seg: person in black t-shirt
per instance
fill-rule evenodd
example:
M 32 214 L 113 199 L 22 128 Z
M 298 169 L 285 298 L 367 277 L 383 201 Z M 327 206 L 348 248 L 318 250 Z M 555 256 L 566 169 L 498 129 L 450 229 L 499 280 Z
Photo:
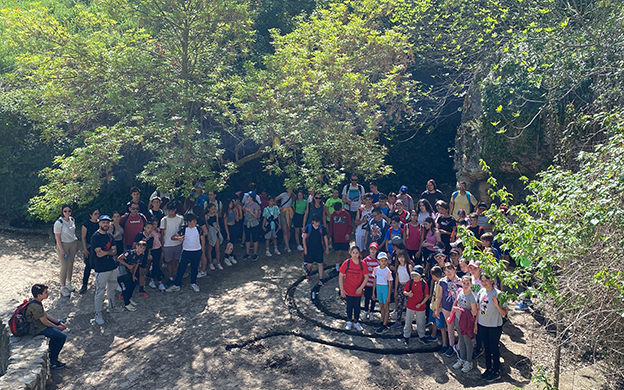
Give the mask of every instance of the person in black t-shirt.
M 92 236 L 99 228 L 98 220 L 100 216 L 100 211 L 96 208 L 89 211 L 89 220 L 84 223 L 82 227 L 81 233 L 83 248 L 83 253 L 85 265 L 83 276 L 82 287 L 79 292 L 81 294 L 85 294 L 87 290 L 88 282 L 92 268 L 91 239 Z
M 150 268 L 151 263 L 153 259 L 151 259 L 151 251 L 153 244 L 154 239 L 151 235 L 154 228 L 153 224 L 149 223 L 144 226 L 144 231 L 137 234 L 135 237 L 133 245 L 133 249 L 137 249 L 137 244 L 142 241 L 145 241 L 147 246 L 145 252 L 146 250 L 146 256 L 143 257 L 141 263 L 139 263 L 139 295 L 145 297 L 149 297 L 149 294 L 144 291 L 145 284 L 147 272 Z
M 313 263 L 318 263 L 319 285 L 323 285 L 326 283 L 323 278 L 323 266 L 324 264 L 323 253 L 329 254 L 328 238 L 326 230 L 321 225 L 322 216 L 318 214 L 314 214 L 312 217 L 312 223 L 305 227 L 303 235 L 304 261 L 306 265 L 307 273 L 307 278 L 309 279 L 311 272 Z
M 441 241 L 445 244 L 445 254 L 448 255 L 451 248 L 450 244 L 452 236 L 456 229 L 457 224 L 455 219 L 450 215 L 450 207 L 447 202 L 442 201 L 438 203 L 437 208 L 438 211 L 441 215 L 437 217 L 436 223 L 438 227 L 438 231 L 440 234 Z
M 435 181 L 431 178 L 426 185 L 426 190 L 421 194 L 420 198 L 428 200 L 431 205 L 435 207 L 438 200 L 443 200 L 443 193 L 438 189 L 437 189 Z
M 91 245 L 93 253 L 93 266 L 96 273 L 96 291 L 94 300 L 95 312 L 95 322 L 99 325 L 103 325 L 104 321 L 101 313 L 104 299 L 105 292 L 107 293 L 109 304 L 108 312 L 118 312 L 123 311 L 123 308 L 115 305 L 115 299 L 118 273 L 117 270 L 117 261 L 113 258 L 116 254 L 116 246 L 112 235 L 108 232 L 111 222 L 111 218 L 107 215 L 102 215 L 99 219 L 99 229 L 95 232 L 91 238 Z
M 139 205 L 139 213 L 144 214 L 142 215 L 147 215 L 149 212 L 148 208 L 146 204 L 140 200 L 141 190 L 137 187 L 133 187 L 130 189 L 132 200 L 127 203 L 126 208 L 126 212 L 130 214 L 132 204 L 135 203 Z

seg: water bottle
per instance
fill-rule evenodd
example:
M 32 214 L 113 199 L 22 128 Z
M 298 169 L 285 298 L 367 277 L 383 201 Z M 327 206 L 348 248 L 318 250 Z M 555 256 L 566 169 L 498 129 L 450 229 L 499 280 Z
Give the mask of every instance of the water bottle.
M 68 258 L 68 254 L 65 254 L 64 257 L 65 260 L 69 259 Z
M 314 291 L 312 291 L 311 298 L 313 301 L 316 297 L 316 292 Z

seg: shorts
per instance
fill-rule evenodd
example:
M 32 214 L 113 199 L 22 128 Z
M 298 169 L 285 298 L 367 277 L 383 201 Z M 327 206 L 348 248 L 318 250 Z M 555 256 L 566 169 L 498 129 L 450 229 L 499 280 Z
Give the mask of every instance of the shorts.
M 377 300 L 381 303 L 385 304 L 386 301 L 389 295 L 389 286 L 387 285 L 376 285 L 376 292 Z
M 334 242 L 333 245 L 334 250 L 337 251 L 348 251 L 349 249 L 349 243 L 338 243 Z
M 309 253 L 306 255 L 304 255 L 304 262 L 307 263 L 321 263 L 321 265 L 324 261 L 323 258 L 323 254 L 322 252 L 319 252 L 315 253 Z
M 162 247 L 164 256 L 164 261 L 165 263 L 169 263 L 174 260 L 180 260 L 182 251 L 182 244 L 179 245 L 167 247 Z
M 264 237 L 266 240 L 270 240 L 272 238 L 277 238 L 277 234 L 275 229 L 270 229 L 272 230 L 268 230 L 264 236 Z
M 292 221 L 294 228 L 303 228 L 303 223 L 304 215 L 295 213 Z
M 250 242 L 255 243 L 259 242 L 262 232 L 261 234 L 261 229 L 260 225 L 257 225 L 257 226 L 249 228 L 250 227 L 244 227 L 246 242 Z
M 446 325 L 446 324 L 443 311 L 440 311 L 438 320 L 433 315 L 433 310 L 429 310 L 429 322 L 435 324 L 437 329 L 444 329 Z

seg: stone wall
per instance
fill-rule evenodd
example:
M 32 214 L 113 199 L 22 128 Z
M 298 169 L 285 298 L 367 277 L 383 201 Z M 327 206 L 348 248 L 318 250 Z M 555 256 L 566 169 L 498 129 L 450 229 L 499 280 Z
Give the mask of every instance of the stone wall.
M 50 366 L 48 351 L 49 347 L 47 338 L 43 336 L 29 336 L 18 338 L 12 336 L 8 337 L 6 325 L 0 323 L 0 327 L 3 334 L 0 338 L 3 343 L 7 342 L 10 349 L 10 354 L 6 368 L 6 372 L 0 378 L 0 389 L 5 390 L 45 390 L 46 386 L 51 381 Z M 3 358 L 6 351 L 2 351 Z M 4 350 L 5 344 L 2 344 Z

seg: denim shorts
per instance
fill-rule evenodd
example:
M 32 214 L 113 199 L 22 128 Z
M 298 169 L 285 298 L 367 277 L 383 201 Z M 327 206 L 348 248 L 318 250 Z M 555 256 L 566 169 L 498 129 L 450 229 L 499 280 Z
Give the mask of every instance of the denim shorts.
M 445 324 L 444 313 L 440 310 L 439 317 L 437 320 L 433 315 L 433 310 L 429 310 L 429 322 L 433 323 L 436 325 L 437 329 L 443 329 L 445 328 Z

